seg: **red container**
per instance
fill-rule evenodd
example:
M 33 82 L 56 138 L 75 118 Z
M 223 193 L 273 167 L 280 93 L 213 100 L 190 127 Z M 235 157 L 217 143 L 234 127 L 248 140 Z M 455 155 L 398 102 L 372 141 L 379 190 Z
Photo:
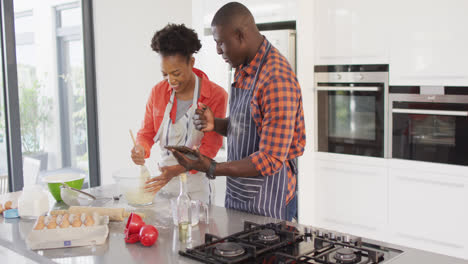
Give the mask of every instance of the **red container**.
M 133 234 L 137 234 L 139 233 L 141 228 L 145 225 L 145 223 L 139 215 L 132 213 L 131 213 L 128 219 L 126 226 L 125 233 L 129 235 L 129 236 Z
M 134 234 L 128 235 L 130 234 L 126 233 L 125 240 L 126 243 L 130 243 L 131 244 L 139 242 L 140 240 L 139 234 Z
M 146 225 L 142 227 L 139 234 L 141 244 L 145 246 L 149 246 L 153 245 L 156 241 L 158 237 L 158 231 L 154 226 L 150 225 Z

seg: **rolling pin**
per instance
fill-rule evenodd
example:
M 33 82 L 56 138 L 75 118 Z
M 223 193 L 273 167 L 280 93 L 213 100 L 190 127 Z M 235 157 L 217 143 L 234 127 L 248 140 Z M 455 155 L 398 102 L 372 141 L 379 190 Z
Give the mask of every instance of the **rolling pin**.
M 124 208 L 117 208 L 95 207 L 73 206 L 72 206 L 67 210 L 55 210 L 50 212 L 51 215 L 63 214 L 67 213 L 72 214 L 91 214 L 96 213 L 100 215 L 101 216 L 109 216 L 109 220 L 112 221 L 124 221 L 124 219 L 130 215 L 130 212 L 126 212 Z M 146 216 L 142 213 L 135 213 L 137 214 L 143 218 Z

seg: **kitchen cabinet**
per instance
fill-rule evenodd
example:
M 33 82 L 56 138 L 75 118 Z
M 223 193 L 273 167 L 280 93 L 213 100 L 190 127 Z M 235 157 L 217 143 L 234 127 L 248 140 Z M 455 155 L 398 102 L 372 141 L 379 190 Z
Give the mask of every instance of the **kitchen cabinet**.
M 375 64 L 390 63 L 390 85 L 423 85 L 468 86 L 468 37 L 466 33 L 468 2 L 463 0 L 437 1 L 428 2 L 423 0 L 406 1 L 402 0 L 388 1 L 356 0 L 352 1 L 340 0 L 319 1 L 315 2 L 314 22 L 315 56 L 315 64 Z
M 389 7 L 388 13 L 390 13 L 388 42 L 390 53 L 390 85 L 439 85 L 464 86 L 468 85 L 468 35 L 465 30 L 468 23 L 468 2 L 463 0 L 437 1 L 412 0 L 414 1 L 394 0 Z
M 465 204 L 468 200 L 468 180 L 466 167 L 435 164 L 420 162 L 397 160 L 391 160 L 389 168 L 389 228 L 391 241 L 427 250 L 461 257 L 468 258 L 468 240 L 466 234 L 468 234 L 468 211 Z
M 387 221 L 387 172 L 385 166 L 387 160 L 379 158 L 366 158 L 349 155 L 338 155 L 327 153 L 317 153 L 316 157 L 314 174 L 316 178 L 315 183 L 317 224 L 325 228 L 337 230 L 371 238 L 382 237 Z
M 468 225 L 468 211 L 466 205 L 468 198 L 468 167 L 394 159 L 387 159 L 328 153 L 315 153 L 314 158 L 307 163 L 314 165 L 307 168 L 311 170 L 308 186 L 299 186 L 300 190 L 312 190 L 300 192 L 300 201 L 308 201 L 306 205 L 300 204 L 300 223 L 331 229 L 416 248 L 468 259 Z M 305 209 L 314 210 L 313 216 Z
M 384 64 L 388 63 L 387 16 L 386 6 L 388 1 L 377 0 L 356 0 L 352 1 L 342 0 L 327 0 L 325 1 L 315 1 L 315 11 L 314 16 L 316 52 L 315 64 Z

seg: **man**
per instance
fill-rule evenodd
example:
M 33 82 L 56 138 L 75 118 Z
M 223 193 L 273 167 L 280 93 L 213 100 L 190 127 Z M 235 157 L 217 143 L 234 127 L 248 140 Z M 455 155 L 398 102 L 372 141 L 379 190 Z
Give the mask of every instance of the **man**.
M 227 137 L 228 162 L 217 163 L 201 154 L 196 150 L 192 152 L 198 159 L 191 159 L 182 154 L 188 150 L 170 148 L 178 162 L 188 170 L 193 169 L 205 172 L 208 178 L 222 175 L 227 176 L 225 207 L 276 218 L 290 220 L 297 215 L 296 185 L 297 179 L 297 157 L 302 155 L 305 147 L 305 130 L 301 91 L 294 73 L 284 56 L 261 35 L 249 10 L 243 4 L 232 2 L 220 8 L 215 15 L 211 24 L 214 39 L 217 45 L 217 53 L 221 55 L 226 62 L 236 69 L 235 80 L 231 88 L 230 109 L 230 117 L 222 119 L 214 118 L 210 109 L 202 104 L 194 117 L 194 122 L 197 128 L 205 132 L 214 131 Z

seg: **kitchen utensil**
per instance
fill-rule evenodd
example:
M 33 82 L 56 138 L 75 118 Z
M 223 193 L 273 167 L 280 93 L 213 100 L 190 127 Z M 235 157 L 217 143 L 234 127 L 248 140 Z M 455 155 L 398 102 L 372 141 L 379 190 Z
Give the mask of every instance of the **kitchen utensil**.
M 123 221 L 127 217 L 129 217 L 132 212 L 128 212 L 123 208 L 96 207 L 76 206 L 70 206 L 68 210 L 54 210 L 50 212 L 50 215 L 56 215 L 68 213 L 71 214 L 83 214 L 92 215 L 96 213 L 101 216 L 108 216 L 110 221 Z M 142 219 L 146 215 L 142 213 L 137 213 L 133 212 L 133 213 L 139 215 Z
M 146 181 L 146 180 L 150 178 L 150 174 L 149 171 L 145 165 L 140 165 L 140 171 L 141 169 L 140 176 L 142 181 L 142 185 L 144 185 Z M 133 143 L 134 143 L 134 147 L 136 147 L 136 141 L 133 134 L 132 130 L 131 129 L 129 130 Z
M 129 235 L 136 234 L 138 234 L 139 233 L 141 228 L 145 225 L 145 223 L 139 215 L 132 213 L 131 213 L 128 219 L 125 230 L 125 233 Z
M 141 206 L 152 204 L 155 194 L 151 193 L 145 191 L 141 183 L 140 170 L 138 167 L 131 167 L 129 168 L 125 168 L 114 172 L 113 175 L 114 180 L 117 182 L 119 188 L 119 192 L 123 194 L 129 204 L 136 207 Z
M 125 238 L 124 239 L 126 243 L 128 243 L 132 244 L 136 243 L 140 241 L 140 237 L 139 234 L 130 234 L 132 235 L 126 234 Z
M 66 183 L 67 185 L 76 189 L 80 189 L 82 188 L 85 176 L 84 174 L 70 173 L 64 173 L 62 174 L 56 174 L 44 177 L 42 181 L 46 183 L 47 183 L 49 189 L 52 195 L 55 199 L 55 200 L 59 202 L 62 201 L 61 194 L 61 190 L 60 185 L 61 187 L 62 183 Z
M 149 246 L 153 245 L 156 241 L 158 237 L 158 231 L 154 226 L 150 225 L 146 225 L 142 227 L 139 234 L 141 244 L 145 246 Z
M 85 206 L 90 205 L 93 201 L 97 199 L 96 197 L 90 194 L 85 192 L 69 186 L 65 183 L 61 185 L 61 197 L 62 199 L 67 205 L 72 206 L 81 206 L 79 205 Z
M 96 197 L 88 193 L 69 186 L 68 185 L 64 183 L 61 187 L 61 196 L 63 200 L 67 205 L 72 206 L 87 206 L 92 204 L 97 207 L 100 203 L 102 205 L 113 199 L 114 198 L 102 197 Z

